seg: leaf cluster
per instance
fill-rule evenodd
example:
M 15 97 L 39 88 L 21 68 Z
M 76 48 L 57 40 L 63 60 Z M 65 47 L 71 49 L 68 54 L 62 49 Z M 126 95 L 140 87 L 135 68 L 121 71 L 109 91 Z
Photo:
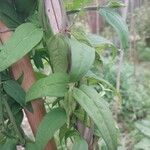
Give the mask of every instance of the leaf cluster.
M 2 84 L 1 85 L 1 101 L 3 106 L 4 104 L 7 112 L 7 118 L 13 126 L 19 140 L 15 143 L 24 145 L 27 150 L 44 149 L 47 143 L 54 135 L 56 131 L 59 131 L 59 138 L 61 143 L 64 140 L 71 139 L 73 144 L 72 149 L 88 149 L 87 143 L 78 129 L 78 120 L 86 127 L 92 131 L 92 137 L 99 139 L 102 138 L 106 144 L 107 148 L 110 150 L 116 150 L 118 145 L 117 142 L 117 129 L 114 120 L 107 103 L 103 98 L 103 96 L 107 90 L 113 91 L 118 94 L 113 86 L 98 76 L 99 71 L 98 68 L 102 65 L 101 57 L 101 53 L 106 49 L 112 50 L 113 58 L 115 57 L 117 49 L 113 44 L 104 38 L 94 35 L 90 35 L 80 30 L 71 28 L 69 31 L 65 30 L 57 34 L 54 34 L 48 22 L 43 1 L 39 1 L 38 6 L 36 1 L 21 1 L 17 0 L 13 1 L 7 1 L 1 0 L 5 7 L 0 10 L 1 19 L 10 27 L 16 28 L 15 31 L 10 39 L 0 47 L 0 70 L 2 73 L 9 70 L 9 67 L 25 56 L 27 54 L 29 54 L 38 70 L 44 69 L 45 63 L 51 68 L 52 72 L 47 76 L 40 74 L 38 80 L 33 84 L 29 90 L 25 93 L 18 82 L 11 79 L 1 80 Z M 18 124 L 11 109 L 8 98 L 10 98 L 19 106 L 19 116 L 21 113 L 23 108 L 29 106 L 32 101 L 39 98 L 46 99 L 47 97 L 54 99 L 49 111 L 44 117 L 35 136 L 35 141 L 31 142 L 25 139 L 20 127 L 23 116 L 21 116 Z M 123 48 L 126 49 L 128 41 L 128 30 L 121 18 L 113 9 L 107 6 L 108 7 L 100 8 L 100 13 L 112 27 L 114 27 L 118 34 Z M 6 146 L 13 146 L 15 141 L 9 139 L 7 135 L 7 139 L 2 146 L 4 150 Z M 7 99 L 3 100 L 3 95 L 6 95 Z M 6 9 L 10 11 L 13 12 L 7 12 Z M 9 74 L 7 78 L 11 78 Z M 3 125 L 6 121 L 2 121 Z M 20 22 L 19 18 L 23 19 Z M 2 108 L 2 115 L 4 111 Z

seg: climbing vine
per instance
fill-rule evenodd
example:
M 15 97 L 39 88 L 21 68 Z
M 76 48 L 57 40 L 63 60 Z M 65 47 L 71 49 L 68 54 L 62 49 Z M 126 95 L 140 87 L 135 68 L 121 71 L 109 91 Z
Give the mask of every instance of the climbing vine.
M 69 139 L 71 139 L 73 150 L 84 150 L 88 149 L 88 141 L 79 130 L 78 126 L 82 125 L 86 128 L 90 129 L 91 135 L 91 139 L 98 139 L 102 138 L 105 142 L 108 149 L 111 150 L 116 150 L 118 145 L 117 140 L 117 136 L 118 130 L 110 110 L 107 103 L 103 98 L 103 87 L 110 89 L 119 96 L 115 88 L 108 83 L 99 76 L 100 73 L 98 68 L 101 64 L 101 51 L 107 49 L 111 50 L 114 58 L 117 51 L 117 49 L 113 43 L 102 37 L 92 34 L 88 34 L 83 31 L 79 30 L 75 27 L 68 28 L 61 30 L 57 34 L 53 32 L 45 10 L 44 1 L 28 0 L 18 1 L 20 0 L 0 0 L 0 19 L 14 32 L 10 39 L 6 42 L 1 44 L 0 49 L 0 111 L 1 149 L 15 149 L 16 145 L 22 145 L 28 150 L 40 150 L 44 149 L 49 140 L 54 136 L 57 130 L 60 143 L 64 143 Z M 27 108 L 32 114 L 32 109 L 31 102 L 39 98 L 43 98 L 43 101 L 49 99 L 53 102 L 47 113 L 44 117 L 39 126 L 34 141 L 27 137 L 21 127 L 21 123 L 23 118 L 23 113 L 22 109 Z M 117 32 L 120 38 L 122 49 L 126 49 L 128 46 L 128 28 L 115 9 L 122 6 L 122 4 L 115 2 L 104 6 L 100 6 L 96 9 L 99 13 Z M 14 80 L 10 72 L 10 66 L 28 54 L 36 69 L 35 73 L 38 79 L 26 93 L 24 91 L 21 86 L 22 80 L 24 77 L 24 73 L 16 80 Z M 48 76 L 36 70 L 44 69 L 46 63 L 51 68 L 51 72 Z M 72 7 L 72 9 L 76 9 L 76 7 Z M 71 11 L 69 13 L 65 12 L 70 15 Z

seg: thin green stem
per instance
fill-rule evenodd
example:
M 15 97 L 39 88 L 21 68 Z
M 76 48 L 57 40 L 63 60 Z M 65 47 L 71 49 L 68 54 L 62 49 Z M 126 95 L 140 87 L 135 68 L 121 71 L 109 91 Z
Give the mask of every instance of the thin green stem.
M 71 10 L 67 11 L 67 15 L 69 15 L 77 13 L 81 11 L 98 11 L 99 9 L 105 7 L 103 6 L 93 6 L 91 7 L 85 7 L 82 9 Z

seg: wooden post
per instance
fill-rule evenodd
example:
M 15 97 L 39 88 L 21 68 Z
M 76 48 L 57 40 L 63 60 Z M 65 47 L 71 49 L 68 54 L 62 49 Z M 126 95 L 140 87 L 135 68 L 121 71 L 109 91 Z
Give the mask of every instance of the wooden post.
M 63 5 L 63 1 L 61 0 L 45 0 L 45 7 L 46 15 L 48 16 L 49 22 L 53 31 L 55 34 L 61 32 L 61 31 L 66 29 L 68 24 L 67 16 Z
M 20 60 L 16 63 L 12 65 L 11 69 L 13 77 L 17 80 L 22 73 L 24 74 L 24 77 L 22 85 L 23 89 L 26 91 L 30 88 L 32 84 L 36 81 L 34 73 L 30 60 L 28 56 L 26 56 Z M 45 114 L 45 109 L 44 104 L 42 100 L 36 100 L 32 102 L 33 111 L 35 112 L 31 113 L 28 110 L 24 109 L 30 125 L 34 135 L 35 135 L 37 130 L 38 126 L 40 123 L 42 119 Z M 0 38 L 3 43 L 9 39 L 11 37 L 12 33 L 13 32 L 7 32 L 3 33 L 0 33 Z M 56 146 L 54 140 L 51 140 L 46 147 L 45 150 L 56 150 Z M 3 31 L 9 30 L 2 21 L 1 23 L 0 21 L 0 30 Z

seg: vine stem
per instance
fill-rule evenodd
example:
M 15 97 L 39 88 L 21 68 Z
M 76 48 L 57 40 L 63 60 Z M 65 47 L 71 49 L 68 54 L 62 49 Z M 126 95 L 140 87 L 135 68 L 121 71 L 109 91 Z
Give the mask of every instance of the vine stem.
M 11 122 L 13 125 L 14 129 L 16 132 L 19 138 L 21 143 L 24 144 L 25 142 L 23 138 L 21 133 L 20 132 L 18 128 L 14 117 L 12 113 L 9 105 L 6 99 L 3 99 L 3 102 L 5 106 L 7 112 Z
M 94 6 L 90 7 L 86 7 L 82 8 L 82 11 L 97 11 L 101 8 L 104 8 L 104 6 Z M 71 15 L 77 13 L 81 11 L 81 9 L 76 9 L 74 10 L 70 10 L 66 12 L 68 14 L 66 15 Z

